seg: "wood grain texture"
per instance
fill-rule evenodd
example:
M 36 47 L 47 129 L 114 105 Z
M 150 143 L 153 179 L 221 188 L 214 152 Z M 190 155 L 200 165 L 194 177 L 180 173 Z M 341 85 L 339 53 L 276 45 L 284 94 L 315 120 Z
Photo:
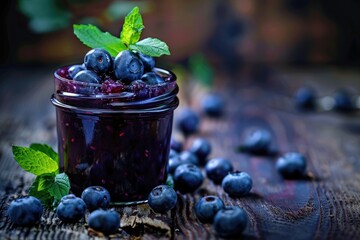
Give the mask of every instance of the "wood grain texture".
M 220 74 L 215 84 L 226 100 L 226 115 L 219 119 L 212 119 L 202 116 L 200 130 L 197 134 L 184 140 L 187 147 L 199 136 L 207 138 L 212 144 L 213 150 L 210 157 L 224 157 L 232 161 L 235 169 L 247 172 L 253 177 L 253 188 L 249 196 L 233 199 L 225 194 L 221 187 L 206 179 L 201 187 L 193 194 L 178 195 L 178 205 L 167 214 L 154 214 L 146 204 L 129 207 L 116 207 L 121 216 L 121 228 L 118 233 L 110 237 L 120 239 L 219 239 L 210 224 L 203 224 L 198 221 L 193 210 L 195 204 L 203 195 L 219 195 L 227 205 L 238 205 L 245 209 L 249 217 L 249 222 L 240 239 L 360 239 L 360 128 L 359 113 L 347 115 L 334 112 L 299 112 L 294 109 L 291 97 L 297 87 L 305 83 L 312 85 L 322 97 L 329 94 L 344 85 L 352 89 L 360 89 L 358 77 L 355 73 L 338 72 L 333 70 L 292 71 L 279 71 L 266 81 L 247 81 L 246 76 L 237 81 L 228 81 Z M 31 228 L 22 228 L 14 226 L 6 215 L 7 206 L 15 196 L 25 194 L 34 177 L 20 169 L 11 156 L 11 144 L 28 145 L 33 142 L 47 143 L 56 147 L 55 115 L 49 100 L 52 89 L 50 70 L 38 70 L 10 71 L 2 75 L 0 98 L 0 239 L 95 239 L 103 237 L 89 230 L 86 224 L 86 219 L 77 224 L 64 224 L 50 211 L 46 210 L 40 224 Z M 289 151 L 299 151 L 308 158 L 307 176 L 297 180 L 285 180 L 276 172 L 275 163 L 278 156 Z M 270 131 L 273 139 L 272 146 L 275 154 L 269 156 L 248 154 L 236 151 L 247 131 L 260 127 Z M 199 100 L 205 91 L 197 86 L 183 87 L 192 90 L 185 95 L 193 98 L 182 101 L 181 108 L 187 103 L 199 111 Z M 37 88 L 36 95 L 29 89 Z M 175 129 L 174 135 L 182 137 Z M 184 96 L 180 91 L 180 99 Z

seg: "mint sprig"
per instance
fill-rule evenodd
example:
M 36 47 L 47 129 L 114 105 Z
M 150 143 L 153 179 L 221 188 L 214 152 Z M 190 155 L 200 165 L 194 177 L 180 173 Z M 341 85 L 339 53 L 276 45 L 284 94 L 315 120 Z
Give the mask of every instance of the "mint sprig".
M 30 145 L 30 147 L 13 146 L 12 149 L 14 158 L 20 166 L 26 171 L 36 175 L 36 179 L 35 180 L 29 189 L 29 195 L 36 197 L 42 202 L 42 204 L 49 208 L 53 208 L 57 206 L 63 196 L 68 195 L 70 188 L 70 184 L 68 176 L 64 173 L 59 173 L 58 155 L 49 145 L 36 143 Z
M 162 55 L 170 55 L 170 50 L 166 43 L 156 38 L 146 38 L 140 41 L 141 34 L 144 27 L 142 17 L 137 6 L 125 17 L 125 18 L 121 33 L 119 38 L 116 37 L 107 32 L 103 32 L 95 26 L 91 25 L 75 24 L 73 25 L 74 33 L 82 43 L 91 48 L 102 48 L 110 53 L 111 56 L 116 57 L 118 53 L 124 50 L 130 50 L 142 53 L 143 54 L 154 57 L 158 57 Z
M 140 38 L 142 31 L 144 28 L 142 17 L 140 13 L 139 14 L 139 9 L 140 8 L 136 7 L 125 17 L 125 19 L 122 30 L 120 34 L 120 41 L 127 46 L 129 46 L 136 43 Z
M 84 24 L 79 25 L 73 24 L 74 33 L 80 40 L 82 42 L 87 46 L 91 48 L 102 48 L 107 51 L 113 56 L 115 56 L 121 51 L 126 49 L 126 47 L 120 40 L 120 39 L 114 36 L 107 32 L 103 32 L 95 26 L 91 25 L 92 24 L 86 25 L 82 25 Z

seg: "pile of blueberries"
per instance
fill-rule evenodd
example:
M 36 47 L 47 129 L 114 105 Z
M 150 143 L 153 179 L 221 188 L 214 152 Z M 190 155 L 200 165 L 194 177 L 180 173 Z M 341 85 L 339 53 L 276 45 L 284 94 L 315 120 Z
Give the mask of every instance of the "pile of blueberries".
M 326 109 L 324 110 L 333 110 L 344 113 L 350 113 L 358 109 L 356 103 L 356 99 L 352 96 L 350 92 L 345 89 L 340 89 L 334 92 L 333 96 L 328 96 L 322 99 L 327 99 L 326 103 L 325 101 L 326 106 L 321 107 Z M 295 92 L 294 99 L 296 107 L 301 110 L 315 110 L 320 107 L 321 102 L 317 95 L 316 91 L 312 88 L 307 86 L 302 86 Z
M 101 48 L 96 48 L 91 50 L 85 55 L 83 64 L 79 65 L 73 65 L 69 67 L 66 77 L 75 81 L 94 84 L 101 84 L 103 83 L 108 86 L 116 86 L 112 88 L 106 88 L 107 91 L 118 91 L 123 86 L 137 86 L 154 85 L 164 83 L 164 79 L 154 71 L 155 63 L 155 58 L 139 53 L 128 50 L 125 50 L 121 52 L 114 58 L 105 50 Z M 92 89 L 88 88 L 89 92 Z
M 111 200 L 109 192 L 104 188 L 100 186 L 90 186 L 83 191 L 80 199 L 72 194 L 67 195 L 62 198 L 56 209 L 57 218 L 66 223 L 75 223 L 84 218 L 87 209 L 90 213 L 88 219 L 88 224 L 90 228 L 105 234 L 112 234 L 116 232 L 120 225 L 120 218 L 118 213 L 113 209 L 108 209 Z M 43 211 L 43 208 L 40 200 L 32 196 L 26 196 L 16 199 L 11 202 L 7 212 L 9 217 L 13 223 L 19 226 L 30 226 L 40 222 Z

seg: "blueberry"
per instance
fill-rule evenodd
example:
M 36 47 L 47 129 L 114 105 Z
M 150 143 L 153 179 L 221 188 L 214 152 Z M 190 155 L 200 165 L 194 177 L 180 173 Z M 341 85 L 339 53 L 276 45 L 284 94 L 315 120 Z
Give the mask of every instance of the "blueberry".
M 116 232 L 120 226 L 120 217 L 118 213 L 114 210 L 107 210 L 99 209 L 94 211 L 89 215 L 88 219 L 88 223 L 89 227 L 95 230 L 103 233 L 107 235 L 112 234 Z
M 141 76 L 141 80 L 147 84 L 151 85 L 155 85 L 161 83 L 165 82 L 164 81 L 159 75 L 154 72 L 148 72 L 146 73 Z
M 243 145 L 241 146 L 242 150 L 254 153 L 264 153 L 269 152 L 269 150 L 271 142 L 271 136 L 270 132 L 264 129 L 256 129 L 247 135 L 246 136 Z
M 189 108 L 185 108 L 180 112 L 176 121 L 176 125 L 178 129 L 184 133 L 185 135 L 189 135 L 194 133 L 198 131 L 200 120 L 198 114 L 191 109 Z
M 212 149 L 211 146 L 210 142 L 207 140 L 202 138 L 198 138 L 196 139 L 195 139 L 190 148 L 191 153 L 192 152 L 198 157 L 200 165 L 204 165 L 208 156 L 211 152 Z
M 79 198 L 72 194 L 70 194 L 63 197 L 62 198 L 58 206 L 57 205 L 56 213 L 59 219 L 63 221 L 64 222 L 69 222 L 74 223 L 78 221 L 85 216 L 86 206 L 85 202 L 80 198 Z
M 308 87 L 300 87 L 296 92 L 295 97 L 295 101 L 296 105 L 298 108 L 307 109 L 311 109 L 315 107 L 315 103 L 316 97 L 315 91 L 312 88 Z
M 221 158 L 212 158 L 214 159 L 210 159 L 205 166 L 206 173 L 208 178 L 214 182 L 216 184 L 221 184 L 222 181 L 225 176 L 227 176 L 228 173 L 233 171 L 233 167 L 231 162 L 229 160 Z
M 214 218 L 216 214 L 219 210 L 224 208 L 225 206 L 223 202 L 219 197 L 215 196 L 207 196 L 203 197 L 196 203 L 195 208 L 195 213 L 198 219 L 203 223 L 212 223 Z
M 191 193 L 195 191 L 196 189 L 200 187 L 204 179 L 204 177 L 200 170 L 196 165 L 190 164 L 181 164 L 181 165 L 177 167 L 174 173 L 174 177 L 175 189 L 179 190 L 179 192 L 183 194 L 187 193 Z
M 7 213 L 10 219 L 15 225 L 24 226 L 30 226 L 40 222 L 43 211 L 43 207 L 40 201 L 36 198 L 32 196 L 25 196 L 16 199 L 11 202 L 9 208 L 8 207 Z
M 76 81 L 82 82 L 89 83 L 99 84 L 101 80 L 101 79 L 95 72 L 88 70 L 82 70 L 75 75 L 73 79 Z
M 203 111 L 207 116 L 212 117 L 219 117 L 223 115 L 224 106 L 224 102 L 222 98 L 219 94 L 213 93 L 211 93 L 204 96 L 201 101 L 201 107 Z
M 276 168 L 281 175 L 285 178 L 295 178 L 303 176 L 305 174 L 306 166 L 306 161 L 305 157 L 301 154 L 296 152 L 291 152 L 285 154 L 279 158 L 278 159 L 276 163 Z
M 77 73 L 83 70 L 87 70 L 86 69 L 83 65 L 74 65 L 72 66 L 68 69 L 68 72 L 71 79 L 73 79 Z
M 182 151 L 179 155 L 179 158 L 182 163 L 189 163 L 193 164 L 197 166 L 199 166 L 199 160 L 198 158 L 194 153 L 187 150 L 184 150 L 186 151 Z
M 89 211 L 91 212 L 95 210 L 100 208 L 105 209 L 109 207 L 110 201 L 110 195 L 109 193 L 104 187 L 100 186 L 90 186 L 83 191 L 81 197 L 84 201 Z
M 249 193 L 252 187 L 252 179 L 250 175 L 248 173 L 239 171 L 232 171 L 234 172 L 230 172 L 227 176 L 226 175 L 222 181 L 222 187 L 226 193 L 233 197 L 237 197 L 245 195 Z
M 165 213 L 171 209 L 176 206 L 177 200 L 177 195 L 174 189 L 171 187 L 167 185 L 160 185 L 156 187 L 150 192 L 150 193 L 148 197 L 148 203 L 151 208 L 154 212 L 159 213 Z
M 111 56 L 106 50 L 100 48 L 96 48 L 91 50 L 85 55 L 84 62 L 86 69 L 91 70 L 99 74 L 104 74 L 112 70 L 113 60 Z
M 139 58 L 142 60 L 144 67 L 144 71 L 147 72 L 152 71 L 152 70 L 155 66 L 155 61 L 154 57 L 149 56 L 141 53 L 138 53 Z
M 343 89 L 339 90 L 334 94 L 334 109 L 338 111 L 342 111 L 345 112 L 350 111 L 354 109 L 354 105 L 352 101 L 351 96 L 349 92 Z
M 144 67 L 143 63 L 139 57 L 134 53 L 128 50 L 124 50 L 117 55 L 114 62 L 114 73 L 116 78 L 123 81 L 125 83 L 129 83 L 135 80 L 139 80 L 140 79 L 144 72 Z
M 176 168 L 183 163 L 180 159 L 179 156 L 172 156 L 174 157 L 170 157 L 168 161 L 168 167 L 167 165 L 168 173 L 170 174 L 174 174 Z
M 214 218 L 213 225 L 213 227 L 215 231 L 219 236 L 224 237 L 232 237 L 240 235 L 242 233 L 246 226 L 248 221 L 248 217 L 246 212 L 241 208 L 237 206 L 227 206 L 217 212 Z
M 179 155 L 178 152 L 174 151 L 176 150 L 170 149 L 169 154 L 169 158 L 171 158 Z
M 176 139 L 172 138 L 170 144 L 170 148 L 174 150 L 179 153 L 183 150 L 183 143 L 180 141 Z

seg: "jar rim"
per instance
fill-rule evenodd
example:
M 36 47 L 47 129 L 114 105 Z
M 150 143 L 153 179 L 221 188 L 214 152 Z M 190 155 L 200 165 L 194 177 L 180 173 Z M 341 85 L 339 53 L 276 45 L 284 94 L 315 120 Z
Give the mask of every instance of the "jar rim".
M 61 94 L 65 96 L 82 98 L 85 99 L 97 99 L 101 98 L 102 99 L 107 98 L 111 99 L 115 98 L 124 99 L 130 99 L 130 101 L 133 101 L 132 97 L 134 96 L 131 85 L 125 85 L 124 90 L 117 92 L 111 92 L 109 93 L 100 91 L 95 93 L 79 93 L 68 91 L 61 91 Z M 172 71 L 157 67 L 154 67 L 152 71 L 153 71 L 160 75 L 164 77 L 165 82 L 152 85 L 146 85 L 147 91 L 155 91 L 159 88 L 164 88 L 170 85 L 176 85 L 176 75 Z M 67 78 L 60 75 L 59 71 L 63 69 L 72 66 L 70 65 L 58 68 L 54 73 L 54 78 L 62 83 L 68 84 L 69 85 L 73 84 L 84 87 L 91 87 L 99 89 L 103 86 L 103 83 L 90 83 L 75 81 Z M 168 92 L 170 92 L 176 88 L 173 86 Z M 57 87 L 55 82 L 55 89 Z M 147 98 L 153 98 L 152 96 Z M 145 97 L 141 99 L 146 99 Z M 160 96 L 164 94 L 160 94 Z

